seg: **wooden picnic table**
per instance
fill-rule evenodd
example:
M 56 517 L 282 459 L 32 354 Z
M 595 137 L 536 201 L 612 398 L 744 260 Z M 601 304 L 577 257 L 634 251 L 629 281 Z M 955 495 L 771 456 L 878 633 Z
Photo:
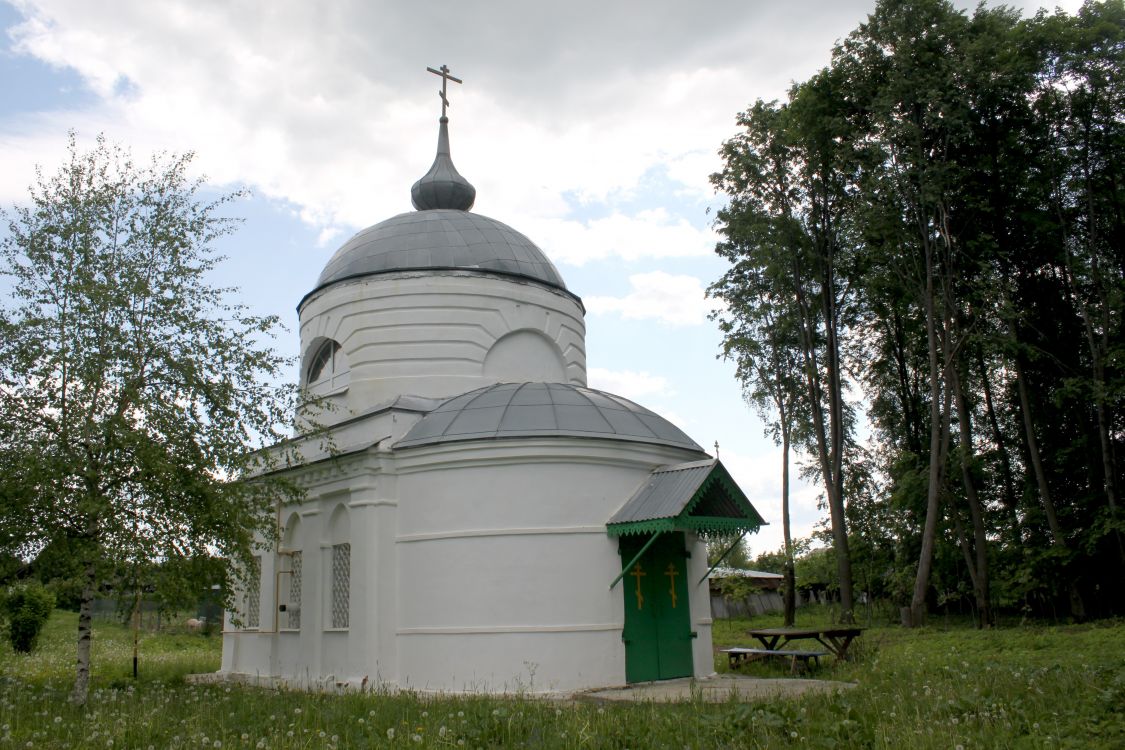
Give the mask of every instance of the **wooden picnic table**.
M 855 626 L 830 626 L 752 629 L 747 631 L 750 636 L 758 640 L 767 650 L 778 650 L 791 641 L 806 639 L 812 639 L 819 642 L 840 660 L 846 660 L 848 649 L 852 641 L 862 633 L 862 628 Z

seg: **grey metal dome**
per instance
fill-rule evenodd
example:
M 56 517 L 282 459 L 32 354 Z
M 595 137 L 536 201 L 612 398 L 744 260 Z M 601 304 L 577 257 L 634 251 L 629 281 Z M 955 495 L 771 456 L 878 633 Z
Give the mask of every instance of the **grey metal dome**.
M 586 437 L 666 445 L 703 453 L 703 449 L 667 420 L 625 398 L 596 390 L 568 384 L 532 382 L 528 383 L 503 383 L 485 387 L 446 400 L 416 424 L 395 447 L 405 448 L 459 441 L 527 437 Z
M 433 209 L 400 214 L 361 231 L 341 247 L 328 262 L 318 279 L 317 288 L 346 279 L 393 271 L 447 269 L 464 269 L 494 272 L 525 277 L 565 290 L 566 286 L 556 268 L 541 250 L 528 238 L 505 224 L 485 216 L 452 209 Z
M 442 116 L 439 122 L 439 137 L 437 151 L 434 161 L 428 172 L 411 187 L 412 203 L 417 210 L 445 209 L 454 209 L 467 211 L 474 205 L 476 194 L 475 187 L 459 174 L 452 161 L 449 143 L 448 126 L 448 117 Z

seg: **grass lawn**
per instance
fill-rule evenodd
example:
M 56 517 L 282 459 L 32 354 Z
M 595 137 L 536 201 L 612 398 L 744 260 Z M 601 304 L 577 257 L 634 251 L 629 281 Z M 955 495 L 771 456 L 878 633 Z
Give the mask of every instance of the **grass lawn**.
M 101 623 L 94 637 L 94 678 L 89 706 L 77 709 L 66 702 L 72 678 L 76 616 L 56 611 L 35 655 L 15 655 L 5 642 L 0 648 L 0 748 L 323 748 L 406 747 L 649 748 L 776 747 L 849 748 L 1125 748 L 1125 621 L 1075 626 L 1019 626 L 981 632 L 962 626 L 936 626 L 911 632 L 895 627 L 871 628 L 853 645 L 854 661 L 837 665 L 828 657 L 814 677 L 858 682 L 859 687 L 843 693 L 754 703 L 601 705 L 520 698 L 421 698 L 413 695 L 355 694 L 334 696 L 184 684 L 183 675 L 218 669 L 221 639 L 186 634 L 142 636 L 140 680 L 133 682 L 131 634 L 125 628 Z M 741 634 L 749 620 L 716 622 L 715 645 L 747 643 Z M 782 666 L 751 665 L 752 674 L 787 679 Z M 754 626 L 780 625 L 776 618 L 756 618 Z M 801 612 L 801 625 L 824 614 Z

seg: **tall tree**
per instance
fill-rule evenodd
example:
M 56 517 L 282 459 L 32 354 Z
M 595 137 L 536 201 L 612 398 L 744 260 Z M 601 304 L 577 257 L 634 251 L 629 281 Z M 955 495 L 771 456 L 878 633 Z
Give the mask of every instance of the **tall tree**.
M 279 457 L 251 449 L 281 440 L 293 413 L 293 391 L 280 386 L 285 361 L 267 345 L 278 321 L 253 315 L 230 298 L 235 290 L 212 286 L 210 274 L 220 260 L 213 243 L 235 226 L 221 211 L 234 196 L 203 200 L 201 180 L 188 177 L 191 155 L 162 157 L 142 166 L 100 136 L 91 152 L 81 152 L 72 133 L 68 159 L 53 177 L 39 175 L 26 204 L 14 208 L 0 250 L 0 270 L 11 279 L 11 292 L 0 304 L 0 449 L 18 459 L 19 534 L 14 541 L 26 557 L 54 540 L 68 539 L 82 570 L 74 702 L 85 703 L 90 677 L 91 614 L 94 598 L 111 573 L 140 561 L 170 561 L 213 552 L 249 565 L 255 533 L 271 535 L 273 504 L 296 490 L 276 480 L 236 481 Z
M 844 456 L 848 434 L 840 335 L 845 326 L 846 288 L 838 274 L 840 258 L 848 252 L 848 226 L 842 219 L 848 195 L 839 127 L 842 119 L 833 111 L 832 80 L 827 72 L 792 92 L 788 104 L 781 106 L 759 102 L 738 119 L 745 131 L 723 145 L 724 170 L 712 177 L 713 184 L 728 195 L 731 203 L 719 212 L 716 224 L 726 239 L 716 250 L 733 264 L 711 292 L 729 303 L 725 324 L 726 352 L 738 351 L 743 382 L 760 388 L 769 381 L 778 395 L 799 396 L 791 402 L 788 417 L 800 416 L 805 443 L 817 461 L 830 512 L 843 619 L 850 622 L 855 611 L 844 499 Z M 794 390 L 793 371 L 785 377 L 778 368 L 799 368 L 800 390 Z
M 776 289 L 770 287 L 760 269 L 742 265 L 739 269 L 738 289 L 733 289 L 728 278 L 711 287 L 711 293 L 729 300 L 727 310 L 716 314 L 723 336 L 723 355 L 736 361 L 736 376 L 743 385 L 745 399 L 754 406 L 767 424 L 767 432 L 782 449 L 781 468 L 781 502 L 784 564 L 783 614 L 785 627 L 795 625 L 796 610 L 795 555 L 790 522 L 790 457 L 795 435 L 801 441 L 800 427 L 807 424 L 807 415 L 799 415 L 802 385 L 799 378 L 801 367 L 795 355 L 799 348 L 791 316 L 784 313 L 785 301 L 776 297 Z

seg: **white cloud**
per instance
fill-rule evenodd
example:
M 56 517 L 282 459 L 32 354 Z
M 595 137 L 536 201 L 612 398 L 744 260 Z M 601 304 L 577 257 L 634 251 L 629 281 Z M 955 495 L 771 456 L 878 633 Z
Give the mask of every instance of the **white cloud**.
M 626 397 L 631 400 L 641 402 L 648 396 L 670 396 L 675 395 L 666 378 L 643 371 L 638 372 L 627 370 L 614 371 L 601 368 L 589 368 L 587 374 L 590 387 Z
M 631 261 L 644 258 L 695 257 L 709 257 L 713 252 L 719 237 L 710 229 L 698 229 L 684 219 L 671 217 L 665 209 L 653 209 L 639 212 L 631 216 L 616 212 L 606 217 L 584 222 L 556 218 L 540 219 L 534 218 L 521 222 L 521 230 L 535 238 L 536 242 L 554 261 L 580 266 L 590 261 L 616 257 Z
M 802 5 L 716 0 L 704 11 L 678 0 L 609 3 L 581 0 L 554 4 L 493 0 L 487 4 L 434 4 L 363 0 L 272 0 L 266 5 L 209 0 L 119 0 L 110 5 L 83 0 L 10 0 L 26 20 L 9 31 L 16 52 L 78 73 L 100 100 L 92 109 L 8 117 L 0 126 L 6 134 L 0 198 L 21 196 L 30 174 L 12 166 L 58 162 L 60 137 L 72 126 L 87 134 L 102 130 L 142 152 L 152 146 L 199 152 L 201 168 L 220 184 L 244 184 L 300 207 L 301 217 L 316 226 L 364 226 L 409 208 L 408 186 L 428 168 L 436 135 L 437 81 L 422 68 L 446 62 L 467 82 L 452 91 L 453 152 L 460 170 L 478 186 L 478 208 L 520 228 L 565 219 L 568 195 L 585 202 L 609 202 L 633 194 L 643 176 L 658 168 L 679 184 L 676 194 L 708 195 L 707 175 L 718 166 L 715 150 L 734 132 L 734 114 L 758 98 L 780 98 L 789 85 L 828 63 L 831 45 L 863 21 L 871 0 L 850 0 L 821 5 L 814 14 Z M 625 257 L 664 257 L 698 252 L 708 238 L 678 217 L 613 216 L 601 221 L 547 228 L 558 259 L 575 263 L 624 252 Z M 647 220 L 663 231 L 637 230 Z
M 783 543 L 781 496 L 781 449 L 777 448 L 753 454 L 739 452 L 720 446 L 720 459 L 755 507 L 769 525 L 748 538 L 753 555 L 779 549 Z M 790 455 L 790 504 L 791 534 L 793 539 L 809 537 L 824 516 L 817 503 L 819 488 L 801 480 L 797 477 L 799 456 L 795 453 Z
M 567 218 L 566 194 L 583 202 L 605 202 L 633 194 L 643 176 L 662 166 L 689 194 L 704 195 L 713 151 L 733 129 L 733 114 L 758 95 L 774 96 L 827 60 L 831 41 L 856 23 L 867 3 L 854 0 L 853 8 L 827 8 L 816 16 L 732 0 L 705 13 L 680 2 L 528 4 L 519 0 L 499 0 L 484 7 L 348 0 L 325 3 L 273 0 L 268 7 L 207 0 L 120 0 L 110 8 L 83 0 L 15 0 L 26 21 L 10 31 L 17 52 L 79 73 L 99 100 L 92 109 L 10 117 L 3 122 L 5 158 L 14 148 L 22 162 L 58 163 L 60 137 L 70 126 L 91 134 L 101 129 L 141 153 L 153 147 L 198 151 L 201 169 L 219 184 L 248 184 L 260 194 L 291 202 L 314 227 L 364 226 L 409 208 L 408 186 L 428 168 L 436 137 L 437 81 L 422 68 L 448 61 L 466 83 L 451 92 L 453 153 L 459 168 L 478 188 L 478 209 L 525 231 Z M 611 255 L 662 257 L 709 252 L 713 240 L 678 216 L 611 216 L 588 224 L 559 224 L 543 236 L 561 261 L 578 263 Z M 30 176 L 8 169 L 0 177 L 0 195 L 21 196 Z
M 317 247 L 322 248 L 327 247 L 344 232 L 339 226 L 325 226 L 319 233 L 316 240 Z
M 626 319 L 637 320 L 654 320 L 672 326 L 687 326 L 707 324 L 709 314 L 720 302 L 706 298 L 703 282 L 699 278 L 688 275 L 672 274 L 662 271 L 653 272 L 631 275 L 629 280 L 632 291 L 623 297 L 599 296 L 588 296 L 583 299 L 587 309 L 591 313 L 600 315 L 615 313 Z
M 710 229 L 701 229 L 693 226 L 684 219 L 672 217 L 663 209 L 651 209 L 629 216 L 618 213 L 585 222 L 559 218 L 529 218 L 520 222 L 520 231 L 532 237 L 552 261 L 574 265 L 616 257 L 629 261 L 670 257 L 706 257 L 712 254 L 719 237 Z

